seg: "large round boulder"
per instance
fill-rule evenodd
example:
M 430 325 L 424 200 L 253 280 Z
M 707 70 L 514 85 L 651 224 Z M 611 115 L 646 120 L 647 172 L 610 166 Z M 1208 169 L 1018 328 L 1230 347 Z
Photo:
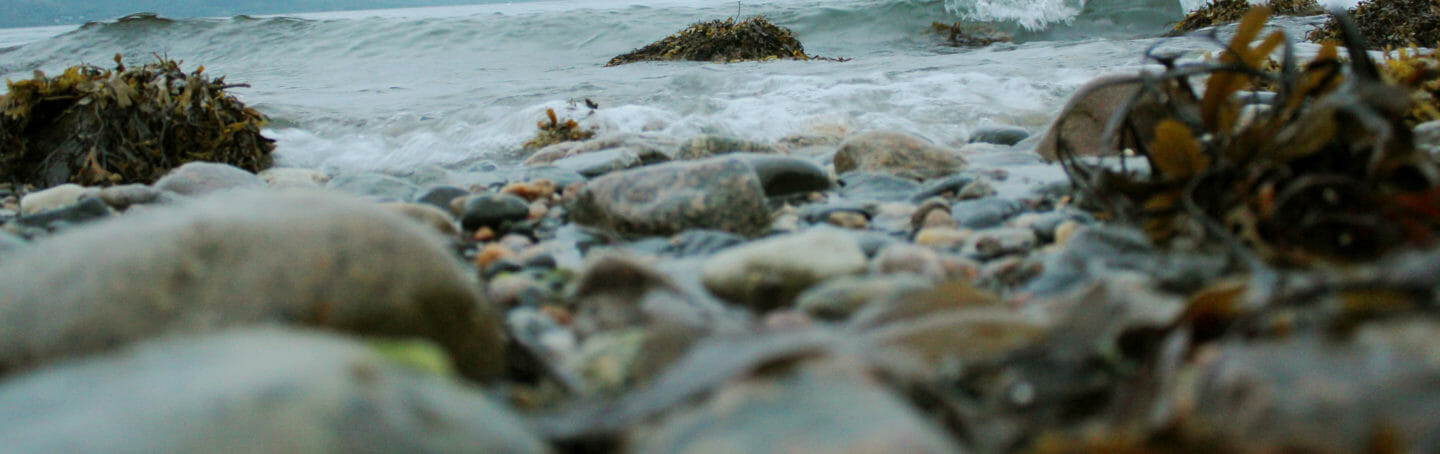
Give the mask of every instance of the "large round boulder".
M 212 331 L 219 328 L 267 323 L 304 325 L 364 335 L 429 338 L 447 349 L 461 374 L 480 381 L 496 376 L 502 370 L 504 338 L 495 312 L 480 299 L 475 282 L 440 237 L 422 225 L 370 203 L 334 194 L 265 191 L 226 193 L 70 230 L 7 255 L 0 267 L 0 341 L 0 375 L 64 357 L 77 356 L 168 333 Z
M 675 162 L 608 174 L 587 184 L 571 208 L 572 220 L 579 223 L 609 229 L 625 235 L 671 235 L 698 228 L 717 229 L 745 235 L 756 235 L 769 226 L 770 214 L 762 182 L 753 167 L 742 157 L 722 156 L 695 161 Z

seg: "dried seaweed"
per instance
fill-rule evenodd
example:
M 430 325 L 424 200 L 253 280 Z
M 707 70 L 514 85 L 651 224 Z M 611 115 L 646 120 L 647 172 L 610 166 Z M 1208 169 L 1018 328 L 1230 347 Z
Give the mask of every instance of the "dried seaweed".
M 94 185 L 153 182 L 172 168 L 191 161 L 223 162 L 257 172 L 271 165 L 273 142 L 259 133 L 267 118 L 230 95 L 226 89 L 246 86 L 225 84 L 223 77 L 211 79 L 204 75 L 202 66 L 188 74 L 181 70 L 179 62 L 162 58 L 153 63 L 127 68 L 117 54 L 114 71 L 88 65 L 73 66 L 54 78 L 37 71 L 33 79 L 7 83 L 10 91 L 0 101 L 0 178 L 45 187 L 67 182 Z
M 1355 261 L 1372 259 L 1398 246 L 1429 244 L 1440 225 L 1434 203 L 1440 199 L 1435 161 L 1413 146 L 1405 119 L 1411 87 L 1383 81 L 1357 33 L 1346 36 L 1352 59 L 1347 73 L 1332 43 L 1301 69 L 1283 33 L 1277 31 L 1256 43 L 1269 12 L 1261 7 L 1249 12 L 1218 61 L 1184 64 L 1157 58 L 1167 69 L 1164 73 L 1142 75 L 1146 91 L 1167 93 L 1169 117 L 1157 125 L 1154 138 L 1133 150 L 1149 162 L 1148 172 L 1080 161 L 1073 150 L 1061 149 L 1062 162 L 1074 181 L 1107 216 L 1139 224 L 1156 243 L 1176 248 L 1223 247 L 1239 255 L 1282 265 L 1304 265 L 1318 261 Z M 1278 90 L 1265 112 L 1242 124 L 1242 102 L 1235 94 L 1259 80 L 1272 81 Z M 1139 134 L 1125 128 L 1135 113 L 1123 108 L 1111 121 L 1106 135 Z M 1261 64 L 1276 49 L 1284 50 L 1279 72 L 1266 72 Z M 1190 79 L 1207 75 L 1202 93 L 1194 93 Z M 1120 158 L 1125 150 L 1114 149 L 1108 155 Z
M 1359 3 L 1349 13 L 1357 24 L 1359 32 L 1368 43 L 1370 49 L 1381 49 L 1414 46 L 1431 48 L 1440 47 L 1440 3 L 1432 0 L 1366 0 Z M 1342 27 L 1339 20 L 1334 16 L 1324 24 L 1307 35 L 1307 39 L 1314 42 L 1331 41 L 1339 42 L 1343 39 Z
M 553 109 L 547 109 L 546 113 L 548 121 L 542 120 L 537 123 L 538 130 L 535 138 L 525 143 L 524 148 L 528 150 L 535 150 L 553 144 L 572 141 L 579 141 L 589 139 L 595 136 L 595 132 L 581 128 L 576 120 L 568 118 L 561 122 Z

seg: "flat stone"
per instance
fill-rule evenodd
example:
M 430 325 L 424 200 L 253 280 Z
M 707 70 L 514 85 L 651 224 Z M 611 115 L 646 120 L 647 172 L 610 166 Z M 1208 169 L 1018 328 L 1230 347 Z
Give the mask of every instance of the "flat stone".
M 747 153 L 779 153 L 776 148 L 768 144 L 736 138 L 705 134 L 701 134 L 685 141 L 679 145 L 676 155 L 677 160 L 691 160 L 707 158 L 723 154 L 742 152 Z
M 420 191 L 415 199 L 415 202 L 435 206 L 448 211 L 452 202 L 456 199 L 470 195 L 469 191 L 459 187 L 444 185 L 438 185 L 425 188 Z
M 641 166 L 643 164 L 638 154 L 633 150 L 626 148 L 613 148 L 564 158 L 553 162 L 554 166 L 572 170 L 588 178 L 594 178 L 612 172 Z
M 190 162 L 171 170 L 153 185 L 158 189 L 188 196 L 202 195 L 219 191 L 263 187 L 266 183 L 253 173 L 237 167 L 226 164 L 203 162 Z
M 1030 136 L 1029 132 L 1019 128 L 1009 127 L 996 127 L 994 128 L 986 128 L 978 130 L 971 135 L 968 141 L 970 143 L 983 143 L 1012 146 L 1024 140 Z
M 132 206 L 163 202 L 172 197 L 165 192 L 150 186 L 141 184 L 130 184 L 108 187 L 99 191 L 98 197 L 108 205 L 118 210 L 125 210 Z
M 1078 156 L 1091 156 L 1104 154 L 1135 145 L 1123 140 L 1123 134 L 1117 134 L 1118 145 L 1101 143 L 1109 120 L 1142 88 L 1142 80 L 1132 75 L 1108 75 L 1093 80 L 1078 89 L 1063 108 L 1034 150 L 1046 161 L 1055 161 L 1063 139 L 1065 147 Z M 1163 119 L 1171 117 L 1163 101 L 1155 94 L 1140 97 L 1132 110 L 1135 129 L 1140 132 L 1142 142 L 1147 144 L 1152 141 L 1155 124 Z
M 887 173 L 863 171 L 851 171 L 840 176 L 840 193 L 845 199 L 867 201 L 904 201 L 913 198 L 921 189 L 921 184 L 912 179 L 902 177 Z
M 547 447 L 526 429 L 519 417 L 475 391 L 443 378 L 419 372 L 360 342 L 334 335 L 270 328 L 227 332 L 206 336 L 179 336 L 138 344 L 111 355 L 60 364 L 0 382 L 0 439 L 14 452 L 292 452 L 325 453 L 369 452 L 486 452 L 547 453 Z
M 812 286 L 829 278 L 862 273 L 866 266 L 866 257 L 857 242 L 844 232 L 830 228 L 815 228 L 805 232 L 763 239 L 725 250 L 708 260 L 702 269 L 702 282 L 710 292 L 722 298 L 762 311 L 789 306 L 800 293 Z
M 833 159 L 836 174 L 843 174 L 853 170 L 887 172 L 901 176 L 920 180 L 947 175 L 965 169 L 965 160 L 957 151 L 935 145 L 911 135 L 897 132 L 871 132 L 852 138 L 843 143 Z
M 112 212 L 109 206 L 99 199 L 92 197 L 87 197 L 82 199 L 77 203 L 19 218 L 16 222 L 23 226 L 39 228 L 47 230 L 55 230 L 92 222 L 111 216 Z
M 324 187 L 331 179 L 329 175 L 313 169 L 301 168 L 272 168 L 261 171 L 258 175 L 269 187 L 278 189 L 291 188 L 311 189 Z
M 449 212 L 428 204 L 392 202 L 380 204 L 381 207 L 405 216 L 432 228 L 438 233 L 448 236 L 459 234 L 459 229 L 456 228 L 454 219 Z
M 354 173 L 352 174 L 343 174 L 331 180 L 326 187 L 330 189 L 353 195 L 370 197 L 384 201 L 409 201 L 419 191 L 419 187 L 401 178 L 378 173 Z
M 571 220 L 578 223 L 608 229 L 624 235 L 652 235 L 667 236 L 695 228 L 706 228 L 722 230 L 743 235 L 756 235 L 769 225 L 770 213 L 762 185 L 755 171 L 744 158 L 730 156 L 723 156 L 704 160 L 667 163 L 608 174 L 586 184 L 571 207 Z
M 87 188 L 76 184 L 64 184 L 27 194 L 20 199 L 20 212 L 22 216 L 63 208 L 76 204 L 87 193 Z
M 551 163 L 566 158 L 599 151 L 618 148 L 630 148 L 646 165 L 671 160 L 679 144 L 676 139 L 667 135 L 643 133 L 638 134 L 626 133 L 614 133 L 604 135 L 588 140 L 576 142 L 564 142 L 551 145 L 538 150 L 525 161 L 524 165 L 533 167 Z
M 955 203 L 951 208 L 951 214 L 961 228 L 980 229 L 999 226 L 1005 223 L 1009 219 L 1022 213 L 1025 208 L 1024 202 L 1012 199 L 987 198 L 983 199 L 967 200 Z
M 895 298 L 929 289 L 933 284 L 931 280 L 907 273 L 906 274 L 882 275 L 844 276 L 828 280 L 808 289 L 797 297 L 796 308 L 816 318 L 835 321 L 843 321 L 873 301 Z
M 366 335 L 424 337 L 446 348 L 462 374 L 478 381 L 496 377 L 504 365 L 504 334 L 491 307 L 481 301 L 473 274 L 461 266 L 440 237 L 421 225 L 363 201 L 331 193 L 278 192 L 222 194 L 80 227 L 29 245 L 0 264 L 0 320 L 0 375 L 58 359 L 93 353 L 169 333 L 210 331 L 222 328 L 274 323 L 317 327 Z
M 774 453 L 862 453 L 885 452 L 925 453 L 960 453 L 958 445 L 894 393 L 876 384 L 875 380 L 851 371 L 831 371 L 802 365 L 799 371 L 775 378 L 759 377 L 737 382 L 722 389 L 695 410 L 667 416 L 652 432 L 641 435 L 632 445 L 636 453 L 717 452 Z

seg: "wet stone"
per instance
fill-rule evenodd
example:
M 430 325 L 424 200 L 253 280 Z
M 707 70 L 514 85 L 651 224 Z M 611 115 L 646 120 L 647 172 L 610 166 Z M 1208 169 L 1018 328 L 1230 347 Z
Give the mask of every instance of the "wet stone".
M 1064 210 L 1052 211 L 1041 213 L 1026 213 L 1014 218 L 1013 224 L 1018 227 L 1030 228 L 1041 242 L 1048 243 L 1055 242 L 1057 231 L 1061 225 L 1068 221 L 1084 224 L 1094 223 L 1093 217 L 1087 213 L 1080 211 L 1066 209 Z
M 678 144 L 675 138 L 665 135 L 643 133 L 639 134 L 625 133 L 615 133 L 603 135 L 586 141 L 556 143 L 538 150 L 525 161 L 526 167 L 537 167 L 566 158 L 610 149 L 627 148 L 631 150 L 647 165 L 671 160 L 675 154 Z
M 76 228 L 24 247 L 0 265 L 0 317 L 10 323 L 0 324 L 0 374 L 59 359 L 94 353 L 170 333 L 194 333 L 261 324 L 302 325 L 358 334 L 423 337 L 447 349 L 461 374 L 478 381 L 496 377 L 503 362 L 503 333 L 491 308 L 481 300 L 472 273 L 458 263 L 448 245 L 426 227 L 361 200 L 332 193 L 261 192 L 221 194 Z
M 65 184 L 30 193 L 20 199 L 20 214 L 29 215 L 64 208 L 78 203 L 87 193 L 87 188 L 76 184 Z
M 839 203 L 803 205 L 798 210 L 799 218 L 807 223 L 814 224 L 824 223 L 838 213 L 849 213 L 858 214 L 868 220 L 876 214 L 877 208 L 875 204 L 864 202 L 839 202 Z
M 419 189 L 416 185 L 397 177 L 378 173 L 356 173 L 338 176 L 329 182 L 328 188 L 353 195 L 371 197 L 385 201 L 410 201 Z
M 757 235 L 770 224 L 770 212 L 763 188 L 755 171 L 742 157 L 723 156 L 697 161 L 685 161 L 650 166 L 609 174 L 588 183 L 581 191 L 571 209 L 571 219 L 578 223 L 608 229 L 624 235 L 653 235 L 666 236 L 696 228 L 711 228 L 744 235 Z
M 450 210 L 451 204 L 455 199 L 470 195 L 469 191 L 465 189 L 453 186 L 443 185 L 426 187 L 420 191 L 414 202 L 435 206 L 447 211 Z
M 21 452 L 291 452 L 334 453 L 359 452 L 490 452 L 545 453 L 548 448 L 526 429 L 520 418 L 476 391 L 408 365 L 366 343 L 333 335 L 270 328 L 228 332 L 203 337 L 180 336 L 139 344 L 111 355 L 60 364 L 0 382 L 0 439 L 6 440 L 6 449 Z
M 66 206 L 61 208 L 21 217 L 16 220 L 19 225 L 53 231 L 106 218 L 112 215 L 112 209 L 98 198 L 87 197 L 74 204 Z
M 1011 218 L 1020 214 L 1025 210 L 1025 205 L 1022 201 L 1011 199 L 991 198 L 961 201 L 951 205 L 951 214 L 961 228 L 982 229 L 1001 225 Z
M 955 174 L 931 179 L 926 181 L 921 189 L 911 196 L 910 201 L 914 203 L 920 203 L 935 197 L 954 198 L 961 190 L 975 182 L 979 177 L 971 172 L 962 172 Z
M 709 255 L 745 242 L 745 238 L 735 234 L 721 231 L 703 230 L 690 230 L 670 238 L 666 241 L 659 253 L 676 257 L 685 257 Z
M 866 257 L 857 242 L 844 232 L 831 228 L 816 228 L 806 232 L 762 239 L 723 251 L 707 261 L 702 270 L 702 282 L 710 292 L 724 299 L 744 305 L 761 312 L 791 305 L 796 296 L 812 285 L 833 277 L 858 274 L 865 270 Z
M 442 235 L 451 236 L 458 234 L 459 230 L 454 226 L 454 219 L 449 212 L 430 205 L 414 203 L 391 202 L 379 205 L 384 208 L 405 216 L 430 227 Z
M 841 175 L 839 181 L 841 196 L 847 199 L 865 201 L 903 201 L 911 199 L 921 188 L 921 184 L 911 179 L 885 173 L 857 171 Z
M 947 274 L 938 254 L 929 248 L 906 243 L 898 243 L 884 248 L 875 256 L 870 265 L 871 274 L 885 275 L 890 274 L 911 274 L 925 279 L 932 282 L 939 282 L 945 279 Z
M 636 152 L 627 148 L 616 148 L 573 156 L 554 161 L 553 166 L 572 170 L 579 174 L 588 178 L 594 178 L 612 172 L 641 166 L 643 163 Z
M 805 291 L 797 297 L 796 308 L 817 318 L 826 320 L 839 321 L 847 319 L 854 313 L 874 301 L 884 300 L 902 297 L 907 294 L 920 292 L 928 289 L 934 284 L 929 279 L 913 274 L 906 273 L 889 275 L 844 276 L 828 280 Z
M 745 153 L 735 155 L 745 159 L 755 169 L 767 196 L 773 197 L 829 190 L 833 184 L 826 170 L 811 160 L 793 156 Z
M 507 194 L 482 194 L 466 198 L 462 205 L 461 225 L 466 232 L 473 232 L 484 226 L 498 232 L 508 230 L 510 225 L 526 220 L 530 214 L 529 204 L 522 198 Z
M 1013 254 L 1024 254 L 1037 246 L 1038 240 L 1034 232 L 1028 228 L 1018 227 L 1002 228 L 997 228 L 982 230 L 975 233 L 973 246 L 974 252 L 979 257 L 987 259 Z
M 249 171 L 231 165 L 205 162 L 190 162 L 172 170 L 153 184 L 158 189 L 188 196 L 201 195 L 223 190 L 254 188 L 264 187 L 264 181 Z
M 1011 127 L 996 127 L 994 128 L 987 128 L 978 130 L 970 136 L 968 143 L 983 143 L 1012 146 L 1024 140 L 1031 135 L 1023 129 Z
M 965 166 L 965 159 L 956 151 L 932 144 L 912 135 L 894 132 L 872 132 L 852 138 L 843 143 L 833 159 L 835 172 L 842 175 L 851 171 L 870 171 L 887 172 L 908 178 L 920 180 L 944 176 L 962 170 Z
M 728 385 L 695 409 L 668 415 L 653 431 L 637 434 L 632 444 L 637 453 L 714 452 L 781 453 L 867 453 L 871 452 L 956 453 L 961 451 L 951 439 L 899 397 L 858 372 L 825 370 L 823 366 L 807 366 L 787 375 L 771 378 L 758 377 Z
M 774 147 L 768 144 L 736 138 L 705 134 L 701 134 L 685 141 L 679 145 L 676 155 L 676 159 L 685 160 L 701 159 L 723 154 L 740 152 L 747 153 L 765 153 L 772 154 L 778 152 Z

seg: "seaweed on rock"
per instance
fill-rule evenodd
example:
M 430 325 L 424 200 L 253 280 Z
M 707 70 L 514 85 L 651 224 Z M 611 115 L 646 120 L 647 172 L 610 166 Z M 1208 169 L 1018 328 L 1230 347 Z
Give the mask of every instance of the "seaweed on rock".
M 554 109 L 547 109 L 546 113 L 548 121 L 542 120 L 537 123 L 538 130 L 534 139 L 524 143 L 525 150 L 535 150 L 558 143 L 590 139 L 595 136 L 595 132 L 581 128 L 576 120 L 570 118 L 560 121 Z
M 159 58 L 153 63 L 127 68 L 117 54 L 114 71 L 88 65 L 70 67 L 57 77 L 47 77 L 37 70 L 34 79 L 8 83 L 9 93 L 0 98 L 0 179 L 47 187 L 69 182 L 92 185 L 154 182 L 172 168 L 191 161 L 223 162 L 255 172 L 271 166 L 273 142 L 259 133 L 267 118 L 227 93 L 227 89 L 243 85 L 226 84 L 223 77 L 212 79 L 203 74 L 204 66 L 185 74 L 177 61 Z
M 1139 75 L 1146 92 L 1164 93 L 1169 114 L 1154 127 L 1153 141 L 1132 140 L 1138 145 L 1134 151 L 1148 163 L 1148 172 L 1128 167 L 1123 150 L 1107 151 L 1121 161 L 1109 163 L 1081 160 L 1074 150 L 1062 147 L 1058 154 L 1071 179 L 1105 215 L 1137 224 L 1158 244 L 1193 249 L 1220 247 L 1250 262 L 1297 266 L 1323 261 L 1353 262 L 1372 259 L 1399 246 L 1429 244 L 1440 226 L 1438 163 L 1412 145 L 1411 130 L 1405 123 L 1412 87 L 1383 81 L 1357 33 L 1344 35 L 1353 59 L 1347 72 L 1333 43 L 1324 45 L 1314 60 L 1300 68 L 1282 32 L 1274 32 L 1255 45 L 1269 11 L 1259 7 L 1248 14 L 1218 62 L 1182 63 L 1156 58 L 1168 68 L 1163 73 Z M 1242 101 L 1234 95 L 1257 79 L 1272 79 L 1279 88 L 1266 110 L 1245 122 L 1242 117 Z M 1110 120 L 1106 135 L 1140 137 L 1128 108 L 1123 108 Z M 1284 50 L 1280 73 L 1267 73 L 1259 68 L 1266 57 L 1279 48 Z M 1208 76 L 1202 93 L 1192 90 L 1191 77 Z
M 611 66 L 644 61 L 662 61 L 683 60 L 721 62 L 762 61 L 782 59 L 810 60 L 818 57 L 807 55 L 802 45 L 789 30 L 778 26 L 760 15 L 738 22 L 733 18 L 694 23 L 680 32 L 626 54 L 614 57 L 605 66 Z
M 1440 47 L 1440 3 L 1433 0 L 1366 0 L 1359 3 L 1349 13 L 1358 27 L 1358 31 L 1368 43 L 1370 49 L 1380 49 L 1413 46 L 1432 48 Z M 1338 19 L 1332 16 L 1327 22 L 1307 35 L 1307 39 L 1314 42 L 1339 41 L 1343 38 L 1342 28 Z
M 1175 35 L 1207 27 L 1235 22 L 1240 20 L 1251 7 L 1249 0 L 1215 0 L 1187 14 L 1183 20 L 1176 24 L 1170 34 Z M 1323 12 L 1315 0 L 1271 0 L 1265 3 L 1275 14 L 1283 15 L 1304 16 L 1319 14 Z
M 945 38 L 949 45 L 959 47 L 981 47 L 996 43 L 1013 42 L 1013 37 L 987 24 L 980 24 L 968 25 L 961 22 L 956 22 L 952 24 L 947 24 L 939 22 L 933 22 L 931 28 L 934 33 Z

